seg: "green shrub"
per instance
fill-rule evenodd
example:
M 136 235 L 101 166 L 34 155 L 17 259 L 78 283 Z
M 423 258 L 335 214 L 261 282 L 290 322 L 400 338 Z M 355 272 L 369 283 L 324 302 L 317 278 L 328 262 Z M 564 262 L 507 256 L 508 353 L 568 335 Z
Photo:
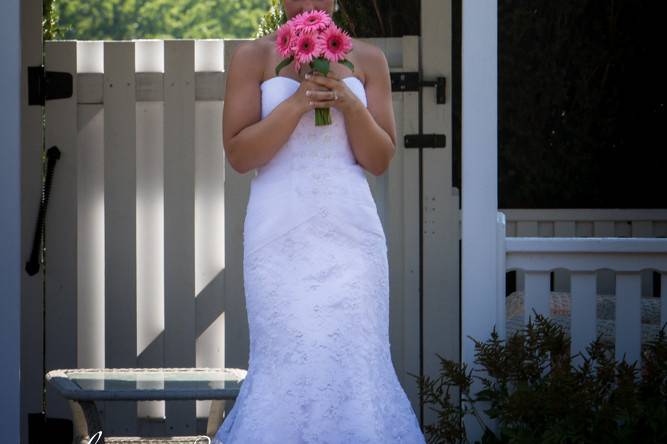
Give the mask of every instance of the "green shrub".
M 559 325 L 534 311 L 536 318 L 506 340 L 500 339 L 495 329 L 486 343 L 475 340 L 475 365 L 482 367 L 468 371 L 467 365 L 454 362 L 437 355 L 441 362 L 440 376 L 435 379 L 415 375 L 426 406 L 437 413 L 437 422 L 425 426 L 428 443 L 467 443 L 462 416 L 471 413 L 484 429 L 483 443 L 667 443 L 667 342 L 664 325 L 657 336 L 642 349 L 642 370 L 637 369 L 637 363 L 628 364 L 624 359 L 618 362 L 613 358 L 613 349 L 602 342 L 600 336 L 586 348 L 586 352 L 570 356 L 570 340 Z M 499 423 L 495 434 L 482 419 L 479 405 L 484 402 L 483 412 Z M 480 380 L 482 389 L 475 394 L 470 393 L 473 378 Z M 461 403 L 453 402 L 450 389 L 460 389 Z M 577 355 L 580 360 L 572 362 Z

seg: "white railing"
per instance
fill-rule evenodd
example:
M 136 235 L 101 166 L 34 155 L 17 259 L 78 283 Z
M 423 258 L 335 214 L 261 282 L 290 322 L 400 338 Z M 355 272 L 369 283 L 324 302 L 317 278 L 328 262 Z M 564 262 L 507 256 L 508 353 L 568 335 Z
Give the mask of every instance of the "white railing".
M 562 238 L 581 237 L 617 237 L 662 238 L 667 237 L 667 209 L 500 209 L 506 218 L 506 228 L 505 232 L 508 237 L 558 237 Z M 614 273 L 609 270 L 599 270 L 596 275 L 599 294 L 610 295 L 614 293 L 615 283 Z M 569 292 L 570 277 L 568 270 L 554 270 L 552 274 L 554 291 Z M 641 273 L 642 295 L 654 294 L 655 275 L 648 270 Z M 524 287 L 524 274 L 520 269 L 512 278 L 517 289 Z
M 659 308 L 659 325 L 652 331 L 657 331 L 667 320 L 667 239 L 648 238 L 591 237 L 505 237 L 505 219 L 500 212 L 498 219 L 499 264 L 507 271 L 520 270 L 526 274 L 523 295 L 523 323 L 527 321 L 534 311 L 550 317 L 553 311 L 552 294 L 550 288 L 550 273 L 557 269 L 567 270 L 571 276 L 568 308 L 569 332 L 572 339 L 571 354 L 581 351 L 598 335 L 598 307 L 600 296 L 596 281 L 596 271 L 609 270 L 615 274 L 614 348 L 617 359 L 625 358 L 629 362 L 637 361 L 641 364 L 640 356 L 642 343 L 642 314 L 643 300 L 641 290 L 641 273 L 647 271 L 658 272 L 661 277 L 659 302 L 652 298 Z M 498 282 L 498 307 L 505 307 L 506 301 L 504 282 Z M 502 325 L 506 323 L 506 313 L 497 312 Z
M 506 233 L 508 237 L 667 237 L 667 209 L 499 209 L 506 216 Z

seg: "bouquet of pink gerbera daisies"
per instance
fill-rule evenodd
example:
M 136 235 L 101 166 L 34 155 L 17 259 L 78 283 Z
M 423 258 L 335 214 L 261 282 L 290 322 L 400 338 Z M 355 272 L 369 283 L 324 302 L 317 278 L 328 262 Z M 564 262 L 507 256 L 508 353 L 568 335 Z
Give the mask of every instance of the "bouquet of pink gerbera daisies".
M 276 50 L 279 55 L 286 58 L 276 66 L 276 76 L 278 76 L 281 69 L 294 61 L 295 71 L 299 71 L 303 65 L 308 64 L 312 69 L 326 76 L 329 72 L 330 62 L 337 62 L 347 66 L 354 72 L 354 65 L 345 58 L 352 49 L 352 42 L 350 36 L 336 25 L 331 18 L 325 11 L 313 10 L 298 14 L 277 29 Z M 331 124 L 330 108 L 315 108 L 315 124 L 318 126 Z

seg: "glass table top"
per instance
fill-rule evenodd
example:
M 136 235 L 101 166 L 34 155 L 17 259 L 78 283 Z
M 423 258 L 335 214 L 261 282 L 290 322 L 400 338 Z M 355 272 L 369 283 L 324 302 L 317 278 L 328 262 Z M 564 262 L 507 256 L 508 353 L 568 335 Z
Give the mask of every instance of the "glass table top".
M 60 369 L 49 371 L 45 377 L 68 399 L 91 400 L 136 399 L 134 400 L 165 399 L 232 399 L 237 397 L 248 370 L 233 368 L 216 368 L 154 369 L 139 368 L 135 369 Z
M 212 371 L 190 371 L 186 370 L 172 371 L 115 371 L 111 370 L 95 372 L 78 371 L 74 370 L 66 373 L 70 381 L 85 390 L 111 390 L 118 389 L 122 390 L 133 389 L 180 389 L 184 390 L 201 389 L 239 389 L 245 375 L 230 370 Z

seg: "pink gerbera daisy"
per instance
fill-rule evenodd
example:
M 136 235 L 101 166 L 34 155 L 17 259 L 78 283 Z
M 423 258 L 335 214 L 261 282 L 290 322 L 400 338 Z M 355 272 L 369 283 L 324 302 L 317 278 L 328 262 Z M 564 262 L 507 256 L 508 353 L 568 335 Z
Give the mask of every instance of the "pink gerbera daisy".
M 313 10 L 311 11 L 306 11 L 294 17 L 293 18 L 295 27 L 300 30 L 307 33 L 321 31 L 325 29 L 333 23 L 331 18 L 325 11 L 317 10 Z
M 279 55 L 283 57 L 288 57 L 292 55 L 296 38 L 293 26 L 288 22 L 279 27 L 277 31 L 276 38 L 276 50 Z
M 316 35 L 312 33 L 306 33 L 304 32 L 296 38 L 295 49 L 295 58 L 296 62 L 295 67 L 310 63 L 315 58 L 319 57 L 321 54 L 321 50 L 320 43 Z
M 347 33 L 335 25 L 332 25 L 319 35 L 323 57 L 332 62 L 337 62 L 344 59 L 346 55 L 352 48 L 352 43 L 351 39 Z

